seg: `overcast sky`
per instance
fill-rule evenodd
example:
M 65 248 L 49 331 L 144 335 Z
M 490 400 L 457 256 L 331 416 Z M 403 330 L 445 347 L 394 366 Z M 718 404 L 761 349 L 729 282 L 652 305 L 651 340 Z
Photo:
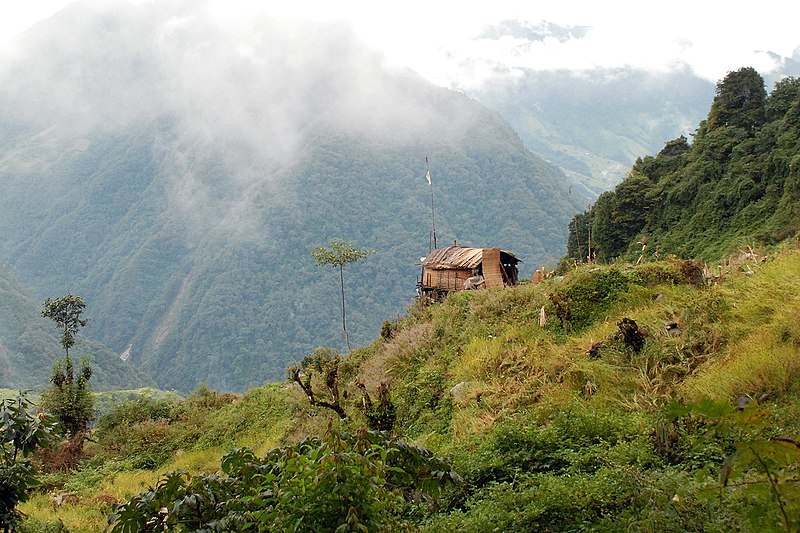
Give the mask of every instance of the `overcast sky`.
M 365 42 L 382 50 L 388 62 L 410 67 L 440 85 L 464 88 L 502 72 L 511 73 L 520 68 L 548 69 L 634 66 L 665 70 L 684 63 L 688 64 L 700 75 L 714 81 L 721 79 L 726 73 L 744 66 L 752 66 L 765 74 L 774 65 L 764 52 L 773 52 L 790 58 L 800 46 L 797 22 L 800 18 L 800 3 L 771 0 L 744 3 L 688 0 L 672 0 L 667 2 L 575 0 L 465 1 L 407 1 L 391 4 L 387 2 L 295 0 L 278 7 L 263 2 L 240 0 L 208 0 L 209 7 L 219 18 L 232 21 L 257 8 L 281 15 L 298 15 L 327 20 L 341 18 L 349 21 Z M 0 46 L 8 46 L 15 35 L 72 2 L 68 0 L 1 0 L 0 5 Z M 524 30 L 546 21 L 559 26 L 576 28 L 575 38 L 564 40 L 549 37 L 542 40 L 530 40 L 518 31 L 515 35 L 488 34 L 487 29 L 505 20 L 518 20 Z

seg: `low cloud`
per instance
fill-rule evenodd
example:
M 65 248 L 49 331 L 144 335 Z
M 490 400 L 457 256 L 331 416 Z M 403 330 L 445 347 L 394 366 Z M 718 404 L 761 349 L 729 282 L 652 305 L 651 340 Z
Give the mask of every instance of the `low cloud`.
M 204 3 L 175 1 L 171 2 L 79 2 L 31 30 L 19 44 L 17 55 L 0 63 L 0 113 L 29 128 L 42 130 L 56 126 L 62 134 L 78 138 L 106 131 L 150 127 L 156 121 L 163 125 L 153 139 L 153 156 L 171 202 L 185 215 L 184 225 L 198 234 L 236 229 L 240 233 L 257 226 L 252 197 L 254 188 L 268 187 L 275 202 L 283 192 L 276 183 L 301 156 L 310 136 L 329 130 L 363 139 L 367 142 L 403 143 L 436 122 L 438 111 L 410 88 L 417 81 L 409 71 L 388 71 L 381 54 L 363 45 L 348 23 L 259 15 L 234 20 L 217 18 Z M 416 80 L 406 85 L 397 79 Z

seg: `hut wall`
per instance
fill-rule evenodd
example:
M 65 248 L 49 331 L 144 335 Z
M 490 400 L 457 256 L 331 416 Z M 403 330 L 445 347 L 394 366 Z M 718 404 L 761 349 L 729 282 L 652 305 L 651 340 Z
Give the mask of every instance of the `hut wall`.
M 482 271 L 485 281 L 485 288 L 503 288 L 504 284 L 501 266 L 500 253 L 500 248 L 484 248 L 482 251 Z
M 432 269 L 426 268 L 423 277 L 423 287 L 429 288 L 453 291 L 462 290 L 465 280 L 472 276 L 471 270 L 441 269 Z

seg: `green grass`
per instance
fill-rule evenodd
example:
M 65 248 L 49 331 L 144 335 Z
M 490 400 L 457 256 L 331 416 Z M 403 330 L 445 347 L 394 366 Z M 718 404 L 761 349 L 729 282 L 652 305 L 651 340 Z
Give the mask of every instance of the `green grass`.
M 137 422 L 124 428 L 125 442 L 135 445 L 123 458 L 106 458 L 102 449 L 63 483 L 82 497 L 77 508 L 53 510 L 46 495 L 37 496 L 22 508 L 38 524 L 61 522 L 71 531 L 100 531 L 106 522 L 95 498 L 107 494 L 123 501 L 150 485 L 166 470 L 215 473 L 222 454 L 234 447 L 250 446 L 260 455 L 273 447 L 324 432 L 328 424 L 356 427 L 366 422 L 359 409 L 361 397 L 352 380 L 360 379 L 373 391 L 382 380 L 390 383 L 398 417 L 396 431 L 416 443 L 453 458 L 468 484 L 446 496 L 441 512 L 419 520 L 424 531 L 482 531 L 492 527 L 513 531 L 540 528 L 615 530 L 622 525 L 634 531 L 734 530 L 780 518 L 756 468 L 744 473 L 747 482 L 721 491 L 718 469 L 738 444 L 774 437 L 794 438 L 800 431 L 800 250 L 775 251 L 769 261 L 730 269 L 719 286 L 697 288 L 680 281 L 678 261 L 575 270 L 539 285 L 527 284 L 511 290 L 489 290 L 454 294 L 441 304 L 415 309 L 393 324 L 391 337 L 381 338 L 343 362 L 340 381 L 349 420 L 339 421 L 330 410 L 311 408 L 297 385 L 269 384 L 236 397 L 201 389 L 177 403 L 166 420 Z M 627 316 L 646 333 L 643 348 L 637 353 L 620 341 L 618 323 Z M 138 468 L 131 457 L 147 453 L 149 437 L 169 444 L 169 453 L 149 468 Z M 739 395 L 757 397 L 760 410 L 741 419 L 729 418 Z M 558 293 L 576 314 L 559 320 L 551 297 Z M 463 393 L 455 400 L 449 391 L 459 383 Z M 782 474 L 791 480 L 796 473 L 790 465 Z M 680 404 L 680 416 L 665 415 Z M 548 323 L 539 325 L 542 306 Z M 778 487 L 789 495 L 790 481 Z M 677 323 L 677 335 L 665 327 Z

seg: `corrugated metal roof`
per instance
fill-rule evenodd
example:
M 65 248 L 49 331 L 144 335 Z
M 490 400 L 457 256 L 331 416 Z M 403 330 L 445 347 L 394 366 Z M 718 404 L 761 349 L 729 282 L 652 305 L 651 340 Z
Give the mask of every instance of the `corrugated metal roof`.
M 450 269 L 457 268 L 470 269 L 478 267 L 482 260 L 483 249 L 458 246 L 451 246 L 434 250 L 422 261 L 422 266 L 426 268 L 437 269 Z M 503 250 L 502 254 L 506 254 L 515 259 L 514 255 Z

